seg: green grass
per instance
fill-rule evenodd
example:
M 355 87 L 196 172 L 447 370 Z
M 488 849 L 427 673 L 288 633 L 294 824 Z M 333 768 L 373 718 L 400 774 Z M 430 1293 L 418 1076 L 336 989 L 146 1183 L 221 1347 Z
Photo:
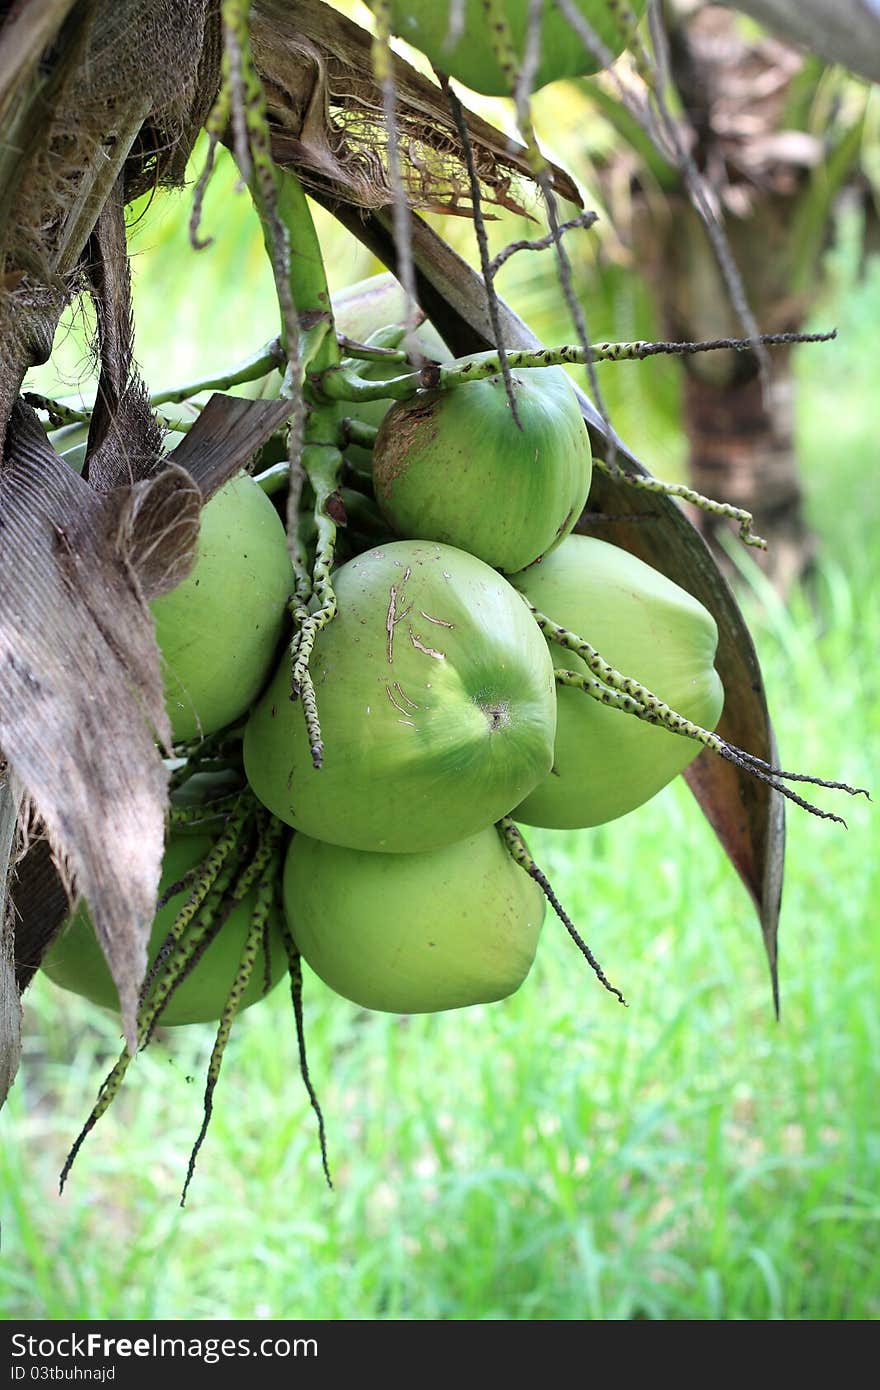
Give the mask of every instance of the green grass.
M 781 940 L 783 1019 L 774 1023 L 759 930 L 746 897 L 684 786 L 677 783 L 631 817 L 595 832 L 530 835 L 533 849 L 607 970 L 631 1000 L 626 1011 L 598 986 L 555 921 L 548 920 L 534 974 L 508 1003 L 409 1021 L 361 1012 L 306 978 L 310 1062 L 327 1121 L 335 1191 L 324 1188 L 313 1120 L 298 1075 L 292 1017 L 282 990 L 239 1020 L 227 1055 L 214 1118 L 185 1211 L 177 1206 L 190 1146 L 198 1128 L 210 1029 L 170 1031 L 137 1061 L 119 1099 L 87 1141 L 61 1199 L 56 1176 L 119 1044 L 114 1021 L 41 981 L 26 996 L 26 1056 L 0 1125 L 0 1307 L 7 1318 L 315 1317 L 333 1319 L 872 1319 L 880 1315 L 880 1115 L 880 891 L 875 810 L 862 800 L 844 806 L 850 830 L 791 813 Z M 880 649 L 878 502 L 870 420 L 880 279 L 878 269 L 836 305 L 842 340 L 825 354 L 801 354 L 799 425 L 811 514 L 823 540 L 823 569 L 814 592 L 781 609 L 751 576 L 742 597 L 760 651 L 785 764 L 880 788 Z M 268 336 L 261 318 L 240 350 Z M 175 374 L 188 364 L 168 347 Z
M 878 1071 L 880 1067 L 880 894 L 872 807 L 848 803 L 849 831 L 793 813 L 782 931 L 783 1020 L 774 1024 L 757 928 L 748 903 L 684 787 L 675 785 L 629 819 L 594 832 L 532 835 L 533 848 L 607 969 L 632 1002 L 625 1011 L 597 985 L 554 920 L 548 921 L 536 968 L 518 995 L 505 1004 L 410 1021 L 359 1012 L 308 978 L 307 1011 L 312 1070 L 327 1116 L 335 1191 L 323 1187 L 314 1124 L 297 1074 L 293 1028 L 283 990 L 241 1018 L 227 1056 L 216 1113 L 185 1212 L 176 1202 L 197 1125 L 210 1029 L 172 1032 L 139 1059 L 119 1100 L 87 1141 L 62 1199 L 56 1193 L 57 1173 L 118 1042 L 112 1021 L 40 981 L 27 998 L 27 1056 L 0 1124 L 1 1303 L 7 1317 L 237 1317 L 583 1319 L 634 1318 L 874 1318 L 880 1311 Z M 787 763 L 880 786 L 876 655 L 880 620 L 866 599 L 878 574 L 863 563 L 848 582 L 833 566 L 820 586 L 817 611 L 774 612 L 755 623 Z

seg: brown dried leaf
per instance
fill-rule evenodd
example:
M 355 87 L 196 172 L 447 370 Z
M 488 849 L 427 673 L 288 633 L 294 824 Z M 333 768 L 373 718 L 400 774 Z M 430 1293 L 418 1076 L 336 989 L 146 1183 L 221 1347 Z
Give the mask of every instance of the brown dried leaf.
M 294 407 L 293 401 L 285 398 L 267 400 L 228 396 L 217 393 L 212 396 L 183 440 L 168 456 L 168 461 L 187 470 L 200 489 L 204 500 L 208 500 L 225 482 L 246 465 L 256 452 L 289 417 Z
M 30 409 L 20 404 L 13 410 L 0 477 L 0 594 L 0 747 L 43 820 L 52 843 L 63 853 L 86 900 L 119 992 L 128 1044 L 134 1045 L 137 996 L 146 965 L 145 947 L 153 919 L 163 846 L 167 777 L 154 738 L 167 746 L 171 740 L 152 622 L 136 565 L 142 564 L 148 589 L 167 571 L 175 544 L 193 559 L 201 494 L 184 472 L 175 468 L 159 485 L 159 496 L 167 501 L 169 487 L 178 493 L 171 542 L 163 506 L 150 507 L 151 481 L 100 496 L 56 456 Z M 151 516 L 161 534 L 148 534 Z
M 16 978 L 14 920 L 7 895 L 7 876 L 4 869 L 3 877 L 0 881 L 0 1107 L 2 1107 L 15 1076 L 21 1053 L 21 1008 Z M 0 781 L 0 864 L 6 866 L 10 857 L 15 835 L 20 803 L 19 789 L 7 774 Z
M 53 941 L 70 910 L 70 899 L 65 881 L 56 864 L 49 841 L 41 834 L 31 842 L 16 864 L 11 876 L 10 897 L 14 919 L 15 945 L 15 975 L 19 992 L 23 993 L 38 968 L 44 954 Z
M 775 765 L 776 749 L 760 668 L 751 637 L 731 591 L 704 542 L 676 504 L 666 499 L 638 493 L 621 482 L 598 474 L 590 495 L 590 509 L 634 519 L 604 523 L 593 516 L 581 529 L 619 545 L 643 559 L 694 595 L 715 616 L 720 640 L 716 665 L 725 690 L 725 708 L 717 732 L 731 743 Z M 705 749 L 686 772 L 684 776 L 753 900 L 758 913 L 770 968 L 774 1007 L 779 1007 L 776 942 L 781 895 L 785 839 L 784 800 L 780 794 Z
M 291 403 L 283 401 L 251 401 L 220 395 L 213 396 L 187 436 L 170 457 L 163 472 L 115 495 L 119 504 L 113 516 L 112 550 L 127 556 L 144 598 L 149 601 L 176 585 L 188 571 L 199 525 L 191 484 L 196 483 L 199 501 L 205 501 L 243 466 L 290 414 Z M 25 989 L 66 916 L 69 900 L 47 839 L 39 838 L 32 843 L 17 866 L 10 889 L 15 915 L 15 957 L 19 991 Z
M 130 266 L 127 251 L 123 182 L 120 178 L 101 211 L 84 257 L 87 265 L 97 317 L 101 369 L 89 432 L 82 476 L 101 492 L 122 484 L 149 477 L 165 467 L 162 445 L 163 432 L 151 409 L 148 393 L 134 367 Z
M 9 451 L 0 472 L 0 742 L 46 819 L 53 842 L 69 860 L 88 899 L 102 899 L 95 923 L 120 988 L 129 1040 L 133 1037 L 134 1001 L 143 966 L 143 940 L 152 919 L 163 830 L 165 779 L 150 731 L 167 734 L 153 630 L 145 599 L 182 575 L 193 554 L 201 495 L 186 475 L 171 468 L 159 483 L 111 493 L 114 484 L 150 475 L 162 466 L 157 433 L 140 384 L 132 371 L 127 273 L 121 236 L 122 175 L 126 199 L 161 182 L 182 184 L 187 157 L 217 90 L 220 62 L 219 6 L 212 0 L 29 0 L 4 14 L 0 38 L 0 232 L 5 257 L 0 276 L 0 444 Z M 27 412 L 15 404 L 26 368 L 48 356 L 61 307 L 81 286 L 83 249 L 91 236 L 97 268 L 103 368 L 92 453 L 104 499 L 66 473 Z M 16 881 L 16 955 L 36 965 L 62 911 L 53 868 L 48 864 L 51 905 L 26 872 L 29 854 Z M 0 1070 L 13 1071 L 16 1045 L 8 1028 L 0 1039 Z M 7 1000 L 4 969 L 0 1002 L 4 1023 L 17 1012 Z M 0 854 L 4 901 L 9 845 Z M 92 231 L 106 200 L 110 199 L 97 236 Z
M 273 155 L 279 163 L 293 165 L 306 186 L 366 208 L 386 207 L 392 200 L 386 157 L 387 128 L 380 89 L 373 77 L 371 34 L 320 0 L 255 0 L 252 10 L 252 38 L 255 61 L 266 89 Z M 394 67 L 403 174 L 410 205 L 470 215 L 470 193 L 460 141 L 445 98 L 438 85 L 395 54 Z M 515 180 L 534 181 L 523 147 L 473 113 L 466 114 L 485 202 L 523 211 Z M 566 171 L 550 163 L 550 176 L 558 195 L 580 206 L 580 192 Z
M 120 492 L 117 511 L 112 515 L 117 526 L 112 546 L 116 552 L 127 557 L 127 562 L 136 575 L 143 599 L 150 601 L 172 589 L 186 577 L 193 565 L 198 540 L 200 512 L 203 501 L 201 490 L 186 470 L 169 462 L 162 472 L 152 479 L 139 482 Z

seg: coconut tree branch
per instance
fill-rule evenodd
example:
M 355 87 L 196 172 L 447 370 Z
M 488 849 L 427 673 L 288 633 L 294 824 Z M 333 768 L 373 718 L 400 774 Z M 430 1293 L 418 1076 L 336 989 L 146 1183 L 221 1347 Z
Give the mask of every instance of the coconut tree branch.
M 281 349 L 280 340 L 276 338 L 259 351 L 235 366 L 206 378 L 194 380 L 183 385 L 157 391 L 150 395 L 150 404 L 155 407 L 162 404 L 183 402 L 204 391 L 227 391 L 232 387 L 257 380 L 282 367 L 286 359 Z

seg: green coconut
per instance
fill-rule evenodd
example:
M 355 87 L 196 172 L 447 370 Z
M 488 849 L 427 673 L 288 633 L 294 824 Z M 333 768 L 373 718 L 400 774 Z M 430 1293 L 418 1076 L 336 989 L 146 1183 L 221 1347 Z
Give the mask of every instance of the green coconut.
M 519 426 L 512 414 L 501 375 L 447 389 L 427 392 L 393 405 L 382 422 L 373 453 L 373 477 L 377 503 L 397 534 L 441 541 L 468 551 L 508 574 L 520 571 L 551 550 L 571 530 L 583 508 L 590 487 L 592 463 L 589 439 L 574 387 L 560 366 L 513 371 L 512 381 Z
M 256 902 L 255 890 L 236 905 L 218 933 L 171 997 L 160 1017 L 161 1025 L 173 1026 L 219 1020 L 238 970 L 239 962 Z M 55 984 L 105 1008 L 119 1012 L 118 995 L 85 904 L 80 903 L 44 957 L 40 967 Z M 170 835 L 163 862 L 159 896 L 208 856 L 214 842 L 210 835 L 174 832 Z M 147 951 L 148 961 L 152 964 L 188 894 L 176 893 L 156 914 Z M 272 989 L 287 972 L 287 955 L 281 932 L 280 912 L 273 912 L 268 925 L 269 959 L 268 983 Z M 250 1007 L 264 997 L 266 982 L 266 958 L 261 945 L 239 1009 Z
M 286 604 L 294 583 L 284 528 L 269 498 L 249 476 L 240 473 L 216 493 L 202 510 L 197 559 L 194 569 L 176 588 L 151 603 L 161 656 L 167 708 L 175 742 L 184 742 L 214 732 L 245 714 L 272 674 L 286 621 Z
M 639 681 L 680 714 L 707 729 L 715 729 L 722 712 L 725 694 L 714 666 L 718 632 L 711 614 L 685 590 L 634 556 L 601 540 L 572 535 L 541 563 L 515 578 L 516 585 L 538 610 L 590 643 L 616 670 Z M 603 705 L 574 687 L 560 687 L 557 692 L 558 718 L 553 769 L 516 809 L 516 819 L 547 828 L 585 828 L 613 820 L 645 803 L 685 768 L 701 750 L 698 743 Z M 554 667 L 585 673 L 587 665 L 571 651 L 555 643 L 550 646 Z
M 336 992 L 365 1008 L 397 1013 L 432 1012 L 499 1000 L 512 994 L 524 981 L 533 963 L 544 914 L 544 897 L 536 883 L 511 858 L 494 826 L 466 839 L 431 851 L 403 855 L 366 852 L 338 847 L 300 834 L 294 836 L 284 871 L 284 900 L 287 919 L 300 953 L 317 975 Z
M 489 22 L 482 0 L 464 0 L 464 26 L 460 36 L 449 42 L 452 7 L 450 0 L 391 0 L 392 32 L 422 51 L 436 68 L 451 75 L 475 91 L 494 96 L 511 95 L 509 78 L 498 64 L 492 48 Z M 582 41 L 553 0 L 545 0 L 540 31 L 540 57 L 532 84 L 536 90 L 558 79 L 592 75 L 602 68 L 602 62 Z M 633 33 L 632 17 L 641 18 L 647 0 L 572 0 L 576 9 L 614 58 L 622 52 Z M 521 64 L 525 51 L 529 14 L 529 0 L 503 0 L 517 61 Z M 375 9 L 374 0 L 366 0 Z
M 472 555 L 435 543 L 398 541 L 369 550 L 341 567 L 334 576 L 339 614 L 317 637 L 310 663 L 325 748 L 322 769 L 313 768 L 302 707 L 289 699 L 290 664 L 285 660 L 248 720 L 244 740 L 245 769 L 254 792 L 277 817 L 314 838 L 370 851 L 413 852 L 448 844 L 484 829 L 509 811 L 547 774 L 552 762 L 556 699 L 549 651 L 525 605 L 505 579 Z

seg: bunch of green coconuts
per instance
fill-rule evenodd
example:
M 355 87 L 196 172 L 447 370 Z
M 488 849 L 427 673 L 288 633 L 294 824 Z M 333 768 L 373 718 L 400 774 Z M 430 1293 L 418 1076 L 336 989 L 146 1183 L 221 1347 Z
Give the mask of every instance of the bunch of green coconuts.
M 720 717 L 724 694 L 713 664 L 718 636 L 713 618 L 697 600 L 630 553 L 573 531 L 590 491 L 592 453 L 575 390 L 561 366 L 513 371 L 516 421 L 500 375 L 358 408 L 380 426 L 371 452 L 352 449 L 345 506 L 360 498 L 372 515 L 369 531 L 343 530 L 350 555 L 331 576 L 339 611 L 316 638 L 310 666 L 323 738 L 323 765 L 316 770 L 301 703 L 291 700 L 288 603 L 294 583 L 284 526 L 272 500 L 254 478 L 240 473 L 203 507 L 197 563 L 187 580 L 152 604 L 175 743 L 191 747 L 224 729 L 240 730 L 246 785 L 288 837 L 281 895 L 273 905 L 240 1009 L 257 1000 L 286 973 L 285 926 L 304 959 L 329 986 L 364 1007 L 403 1013 L 447 1009 L 504 998 L 521 985 L 534 959 L 546 901 L 538 884 L 512 856 L 500 821 L 552 828 L 589 828 L 624 815 L 652 797 L 688 764 L 700 746 L 558 683 L 554 671 L 588 672 L 584 661 L 537 625 L 531 609 L 547 615 L 560 630 L 583 634 L 613 667 L 632 676 L 687 719 L 712 730 Z M 163 1009 L 166 1025 L 220 1018 L 237 967 L 255 898 L 246 893 Z M 167 845 L 161 894 L 181 884 L 210 853 L 217 834 L 210 807 L 226 787 L 204 773 L 185 782 L 171 800 L 177 811 Z M 43 961 L 50 978 L 108 1007 L 116 993 L 83 906 Z M 402 298 L 391 277 L 381 276 L 345 291 L 333 304 L 338 330 L 363 335 Z M 150 951 L 158 953 L 186 895 L 180 887 L 157 914 Z M 426 357 L 450 359 L 441 341 L 426 323 L 416 335 Z M 371 362 L 363 367 L 374 381 L 400 373 L 400 365 Z
M 534 959 L 544 913 L 545 895 L 511 847 L 512 824 L 581 829 L 616 819 L 646 802 L 692 761 L 699 745 L 585 695 L 576 682 L 589 668 L 564 637 L 580 633 L 617 673 L 623 671 L 696 726 L 715 729 L 724 695 L 713 665 L 718 635 L 712 617 L 691 595 L 625 551 L 573 531 L 589 494 L 592 464 L 589 440 L 572 383 L 563 368 L 551 365 L 455 383 L 396 401 L 377 400 L 357 406 L 358 418 L 379 429 L 372 448 L 352 444 L 347 453 L 348 489 L 341 494 L 348 556 L 331 575 L 337 614 L 316 636 L 309 667 L 324 749 L 318 769 L 301 702 L 291 699 L 290 602 L 295 586 L 285 529 L 272 498 L 254 477 L 240 473 L 203 507 L 197 564 L 187 580 L 152 604 L 175 743 L 189 750 L 227 729 L 242 748 L 238 768 L 178 780 L 150 952 L 156 958 L 185 942 L 187 892 L 219 855 L 225 805 L 246 794 L 281 846 L 277 890 L 260 896 L 260 881 L 245 872 L 218 929 L 193 945 L 161 1011 L 162 1024 L 221 1019 L 236 979 L 244 979 L 235 1007 L 254 1004 L 284 975 L 293 947 L 329 986 L 365 1008 L 405 1013 L 449 1009 L 505 998 L 522 984 Z M 471 42 L 482 0 L 466 0 L 463 35 L 450 35 L 445 5 L 391 4 L 390 24 L 444 70 L 483 92 L 508 91 L 493 48 Z M 116 994 L 84 907 L 80 906 L 42 964 L 55 982 L 112 1008 Z M 396 283 L 383 276 L 345 291 L 333 304 L 337 330 L 362 342 L 400 342 L 402 306 Z M 546 5 L 536 84 L 597 69 L 599 62 L 576 43 L 555 5 Z M 576 8 L 613 52 L 622 48 L 633 12 L 609 0 L 578 0 Z M 415 340 L 426 359 L 449 361 L 446 347 L 426 323 Z M 512 39 L 522 54 L 528 6 L 505 5 Z M 391 379 L 402 368 L 376 360 L 358 364 L 367 380 Z M 263 904 L 259 938 L 251 931 L 257 899 Z M 399 324 L 388 334 L 390 293 Z

